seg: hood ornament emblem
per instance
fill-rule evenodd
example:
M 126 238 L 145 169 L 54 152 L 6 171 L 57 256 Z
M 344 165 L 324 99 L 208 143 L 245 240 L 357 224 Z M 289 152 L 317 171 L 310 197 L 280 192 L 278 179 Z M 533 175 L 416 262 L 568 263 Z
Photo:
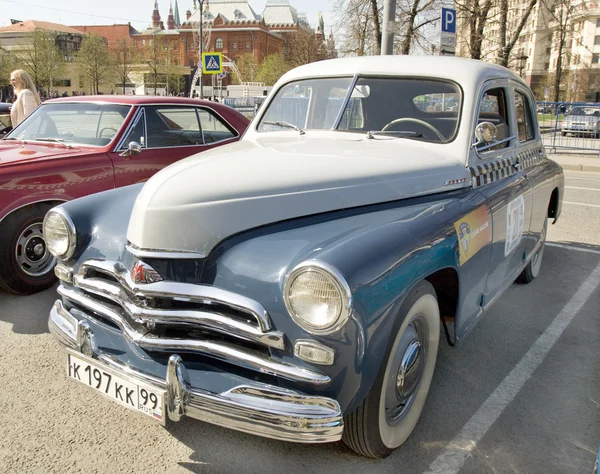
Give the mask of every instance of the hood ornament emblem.
M 133 283 L 138 284 L 155 283 L 163 280 L 159 273 L 150 266 L 143 262 L 136 261 L 131 269 L 130 276 Z

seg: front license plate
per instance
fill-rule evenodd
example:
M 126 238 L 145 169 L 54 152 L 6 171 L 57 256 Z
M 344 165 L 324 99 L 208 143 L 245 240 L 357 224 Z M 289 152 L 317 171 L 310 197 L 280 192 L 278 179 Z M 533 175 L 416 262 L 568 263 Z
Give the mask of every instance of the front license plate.
M 163 415 L 163 392 L 146 384 L 124 378 L 102 364 L 75 356 L 69 353 L 67 370 L 69 377 L 94 389 L 114 401 L 129 408 L 142 413 L 164 424 Z

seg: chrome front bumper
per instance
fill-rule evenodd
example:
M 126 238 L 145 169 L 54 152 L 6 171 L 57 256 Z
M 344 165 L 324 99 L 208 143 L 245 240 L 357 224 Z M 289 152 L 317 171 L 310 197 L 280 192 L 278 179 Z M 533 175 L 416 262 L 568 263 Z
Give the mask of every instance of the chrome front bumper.
M 148 384 L 166 392 L 165 410 L 169 420 L 178 421 L 185 416 L 256 435 L 286 441 L 309 443 L 333 442 L 342 439 L 343 419 L 339 403 L 331 398 L 304 395 L 297 392 L 261 383 L 252 382 L 234 387 L 226 392 L 216 393 L 191 387 L 188 382 L 187 370 L 180 356 L 172 355 L 169 359 L 165 379 L 141 372 L 100 351 L 88 322 L 75 318 L 58 299 L 50 311 L 49 328 L 54 337 L 69 351 L 82 353 L 115 371 L 123 378 Z

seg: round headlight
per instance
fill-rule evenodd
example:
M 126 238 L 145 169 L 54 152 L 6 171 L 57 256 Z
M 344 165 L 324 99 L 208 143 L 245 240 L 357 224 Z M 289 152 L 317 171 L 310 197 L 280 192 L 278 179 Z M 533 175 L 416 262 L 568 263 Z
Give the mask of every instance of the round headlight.
M 43 225 L 43 232 L 47 248 L 52 255 L 61 260 L 67 260 L 73 255 L 75 248 L 75 239 L 76 237 L 74 224 L 68 214 L 61 209 L 53 209 L 46 214 Z
M 291 273 L 286 280 L 284 292 L 284 298 L 287 309 L 294 321 L 308 332 L 314 334 L 329 334 L 337 330 L 346 323 L 349 314 L 351 299 L 351 293 L 348 285 L 339 272 L 334 268 L 322 262 L 310 261 L 299 265 Z

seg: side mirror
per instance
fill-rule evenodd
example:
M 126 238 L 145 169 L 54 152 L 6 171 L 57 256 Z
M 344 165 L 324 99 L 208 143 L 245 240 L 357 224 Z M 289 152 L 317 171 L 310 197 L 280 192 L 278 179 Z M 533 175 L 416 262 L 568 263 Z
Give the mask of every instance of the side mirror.
M 492 142 L 496 139 L 497 131 L 497 127 L 493 123 L 489 122 L 483 122 L 478 124 L 475 130 L 475 136 L 477 141 L 473 146 L 477 146 L 483 143 L 487 144 Z
M 128 157 L 130 156 L 139 154 L 141 152 L 142 148 L 140 144 L 134 141 L 131 141 L 128 145 L 128 146 L 127 150 L 126 150 L 119 155 L 122 157 Z

